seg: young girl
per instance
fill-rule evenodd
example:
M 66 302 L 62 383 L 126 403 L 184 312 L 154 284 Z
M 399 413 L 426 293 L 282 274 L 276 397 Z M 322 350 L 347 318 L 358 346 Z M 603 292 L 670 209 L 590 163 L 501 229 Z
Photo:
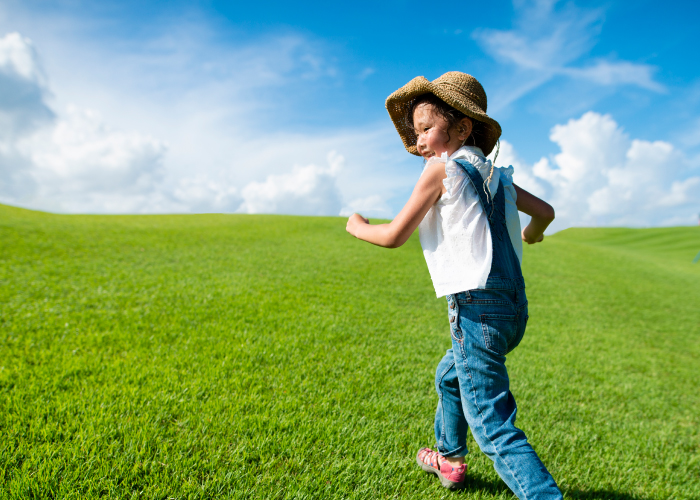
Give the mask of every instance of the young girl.
M 515 426 L 516 404 L 510 389 L 504 356 L 517 346 L 523 337 L 528 316 L 525 286 L 521 271 L 522 241 L 532 244 L 543 240 L 543 232 L 554 218 L 553 207 L 512 183 L 513 167 L 495 169 L 486 156 L 493 150 L 501 133 L 500 125 L 486 114 L 487 100 L 483 88 L 474 77 L 460 72 L 448 72 L 432 82 L 422 77 L 416 78 L 387 98 L 386 106 L 407 150 L 426 159 L 426 166 L 409 200 L 390 224 L 371 225 L 364 217 L 354 213 L 348 220 L 347 231 L 357 238 L 385 247 L 400 247 L 419 226 L 420 240 L 437 296 L 447 297 L 452 346 L 437 367 L 435 382 L 438 395 L 435 423 L 436 451 L 426 448 L 419 450 L 416 460 L 422 469 L 437 476 L 445 487 L 452 489 L 463 487 L 465 477 L 466 433 L 469 428 L 482 451 L 491 458 L 499 475 L 520 499 L 562 498 L 561 492 L 520 429 Z M 533 217 L 521 234 L 517 210 Z

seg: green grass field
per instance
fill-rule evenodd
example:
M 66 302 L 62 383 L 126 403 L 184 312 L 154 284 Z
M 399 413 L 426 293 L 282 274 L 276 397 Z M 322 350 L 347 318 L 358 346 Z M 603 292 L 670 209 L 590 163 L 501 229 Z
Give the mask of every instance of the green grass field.
M 53 215 L 0 206 L 0 498 L 356 498 L 513 498 L 471 439 L 467 489 L 452 494 L 415 466 L 416 449 L 433 445 L 434 369 L 450 343 L 445 299 L 436 300 L 416 235 L 402 249 L 386 250 L 360 242 L 345 234 L 345 219 L 251 215 L 81 216 Z M 691 262 L 700 249 L 700 227 L 654 229 L 570 229 L 525 249 L 524 266 L 531 316 L 524 342 L 508 358 L 513 391 L 519 405 L 518 421 L 569 499 L 700 499 L 700 265 Z

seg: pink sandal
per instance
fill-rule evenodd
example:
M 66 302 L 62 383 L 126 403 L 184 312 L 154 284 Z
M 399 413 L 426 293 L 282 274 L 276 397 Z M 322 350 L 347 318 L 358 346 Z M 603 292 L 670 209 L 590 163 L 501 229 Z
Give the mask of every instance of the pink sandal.
M 452 467 L 438 452 L 428 448 L 419 449 L 416 459 L 418 464 L 425 472 L 434 474 L 440 479 L 442 486 L 451 490 L 459 489 L 464 486 L 466 467 L 466 463 L 456 468 Z M 441 462 L 438 467 L 439 458 Z

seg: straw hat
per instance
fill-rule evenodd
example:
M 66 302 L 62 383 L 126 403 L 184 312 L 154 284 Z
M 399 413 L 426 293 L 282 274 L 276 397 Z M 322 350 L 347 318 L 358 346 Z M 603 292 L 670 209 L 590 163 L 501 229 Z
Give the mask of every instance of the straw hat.
M 395 126 L 406 148 L 410 153 L 420 156 L 416 147 L 417 138 L 413 129 L 406 121 L 406 115 L 416 97 L 428 93 L 433 94 L 451 106 L 483 124 L 482 133 L 475 137 L 476 145 L 487 155 L 492 151 L 501 133 L 500 124 L 486 114 L 487 104 L 487 98 L 484 90 L 480 83 L 472 76 L 461 72 L 453 71 L 444 74 L 432 82 L 421 76 L 414 78 L 407 84 L 393 93 L 387 98 L 386 107 Z

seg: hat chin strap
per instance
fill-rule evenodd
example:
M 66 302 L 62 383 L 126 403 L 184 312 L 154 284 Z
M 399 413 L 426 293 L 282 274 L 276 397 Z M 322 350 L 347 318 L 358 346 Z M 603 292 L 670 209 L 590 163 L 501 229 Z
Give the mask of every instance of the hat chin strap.
M 473 145 L 472 146 L 476 147 L 474 135 L 470 133 L 470 135 L 463 141 L 462 146 L 468 146 L 467 142 L 471 137 Z

